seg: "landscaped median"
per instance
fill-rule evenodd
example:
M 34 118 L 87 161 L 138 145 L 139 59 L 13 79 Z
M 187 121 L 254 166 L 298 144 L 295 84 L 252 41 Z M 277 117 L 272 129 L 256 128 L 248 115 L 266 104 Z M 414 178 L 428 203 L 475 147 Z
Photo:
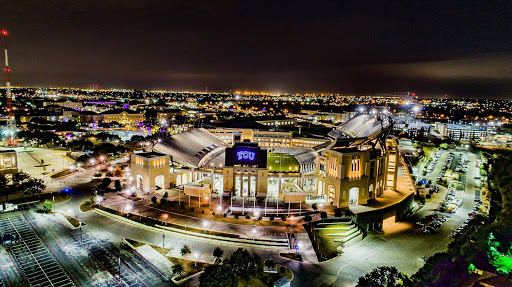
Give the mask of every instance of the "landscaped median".
M 160 233 L 165 232 L 177 236 L 188 238 L 192 237 L 197 240 L 201 240 L 210 243 L 224 245 L 229 245 L 237 247 L 252 248 L 256 247 L 260 248 L 275 249 L 281 249 L 289 247 L 288 239 L 254 238 L 255 239 L 243 238 L 235 234 L 215 232 L 207 233 L 203 230 L 187 228 L 178 225 L 166 226 L 159 225 L 160 221 L 149 218 L 138 216 L 131 214 L 126 217 L 122 216 L 121 213 L 104 207 L 100 208 L 96 208 L 95 210 L 98 214 L 136 226 L 153 232 Z
M 146 244 L 141 242 L 129 239 L 125 239 L 124 242 L 147 261 L 151 262 L 155 268 L 167 278 L 177 285 L 183 284 L 190 279 L 203 273 L 203 269 L 211 264 L 202 262 L 198 262 L 181 258 L 172 257 L 168 254 L 172 251 L 168 248 L 164 248 L 153 245 Z M 172 271 L 174 265 L 181 265 L 183 268 L 181 274 L 177 274 Z

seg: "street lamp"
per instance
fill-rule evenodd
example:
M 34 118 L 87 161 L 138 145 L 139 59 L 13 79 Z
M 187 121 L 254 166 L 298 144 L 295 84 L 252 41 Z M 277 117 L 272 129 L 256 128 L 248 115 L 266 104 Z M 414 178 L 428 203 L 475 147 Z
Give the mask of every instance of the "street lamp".
M 126 205 L 125 208 L 127 218 L 129 214 L 129 213 L 132 209 L 132 206 L 130 205 Z
M 163 218 L 165 219 L 165 225 L 167 225 L 168 214 L 163 214 Z
M 208 222 L 207 221 L 203 221 L 202 226 L 203 224 L 204 229 L 204 233 L 206 233 L 206 229 L 208 226 Z
M 195 262 L 195 267 L 197 267 L 197 261 L 199 257 L 199 254 L 197 253 L 194 254 Z

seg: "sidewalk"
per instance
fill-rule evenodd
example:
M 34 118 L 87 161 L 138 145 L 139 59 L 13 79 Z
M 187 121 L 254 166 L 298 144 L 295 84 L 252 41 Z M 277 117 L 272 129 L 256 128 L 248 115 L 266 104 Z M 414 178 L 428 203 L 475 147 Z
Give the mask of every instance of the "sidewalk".
M 231 223 L 223 222 L 184 215 L 163 210 L 150 206 L 152 202 L 148 199 L 154 195 L 150 194 L 142 200 L 134 201 L 125 198 L 116 194 L 109 193 L 105 195 L 102 202 L 102 205 L 124 213 L 128 212 L 132 214 L 153 218 L 160 221 L 165 225 L 165 222 L 182 226 L 186 228 L 193 228 L 207 231 L 220 232 L 238 235 L 245 238 L 286 238 L 286 233 L 289 232 L 301 233 L 305 232 L 301 224 L 295 224 L 293 230 L 287 227 L 281 226 L 255 226 Z M 167 221 L 163 217 L 164 213 L 168 215 Z

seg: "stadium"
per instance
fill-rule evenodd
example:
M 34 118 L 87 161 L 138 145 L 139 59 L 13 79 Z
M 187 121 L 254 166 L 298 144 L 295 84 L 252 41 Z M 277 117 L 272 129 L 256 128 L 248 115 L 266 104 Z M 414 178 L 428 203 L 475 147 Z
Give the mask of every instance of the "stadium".
M 236 212 L 240 201 L 244 206 L 250 204 L 254 210 L 259 206 L 264 206 L 266 213 L 279 213 L 279 209 L 288 209 L 288 213 L 302 214 L 302 203 L 320 203 L 341 207 L 348 207 L 357 213 L 366 213 L 384 209 L 407 200 L 399 212 L 393 213 L 398 219 L 410 210 L 412 203 L 412 192 L 389 195 L 389 192 L 397 192 L 397 183 L 399 156 L 396 139 L 388 135 L 393 125 L 389 118 L 366 114 L 361 114 L 334 128 L 324 139 L 309 140 L 310 144 L 304 144 L 308 139 L 284 138 L 282 132 L 237 130 L 227 128 L 208 130 L 201 128 L 195 129 L 169 137 L 154 145 L 151 157 L 157 154 L 168 158 L 167 165 L 160 174 L 151 173 L 150 158 L 146 166 L 139 158 L 138 170 L 136 158 L 143 155 L 133 154 L 131 166 L 135 166 L 134 175 L 143 182 L 156 182 L 149 177 L 160 176 L 160 187 L 147 187 L 147 191 L 176 187 L 181 190 L 188 196 L 208 198 L 231 201 L 231 212 Z M 378 215 L 367 215 L 373 218 L 377 217 L 382 224 L 383 212 Z M 143 185 L 137 184 L 137 188 L 144 189 Z M 294 209 L 290 211 L 290 204 L 294 204 Z M 166 180 L 161 179 L 162 174 Z

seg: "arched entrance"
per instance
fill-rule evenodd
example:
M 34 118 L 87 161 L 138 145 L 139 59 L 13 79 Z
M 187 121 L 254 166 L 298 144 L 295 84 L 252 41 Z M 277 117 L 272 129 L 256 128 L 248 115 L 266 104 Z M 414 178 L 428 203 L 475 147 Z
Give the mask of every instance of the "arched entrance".
M 143 186 L 144 182 L 143 176 L 141 174 L 137 174 L 136 179 L 136 188 L 139 190 L 143 190 Z
M 163 189 L 165 186 L 165 179 L 164 175 L 159 175 L 155 177 L 155 187 L 158 191 L 158 189 Z
M 323 184 L 322 180 L 319 180 L 318 183 L 318 195 L 323 195 Z
M 368 199 L 369 198 L 373 198 L 372 194 L 374 186 L 372 185 L 374 184 L 370 184 L 369 189 Z
M 185 172 L 182 176 L 182 184 L 187 184 L 188 182 L 188 176 Z
M 181 175 L 178 175 L 176 178 L 176 186 L 181 186 L 182 184 L 181 179 Z
M 329 185 L 328 188 L 328 199 L 329 203 L 333 204 L 335 200 L 336 188 L 335 189 L 334 185 Z
M 352 187 L 349 191 L 349 205 L 356 205 L 358 204 L 359 194 L 359 188 L 357 187 Z

